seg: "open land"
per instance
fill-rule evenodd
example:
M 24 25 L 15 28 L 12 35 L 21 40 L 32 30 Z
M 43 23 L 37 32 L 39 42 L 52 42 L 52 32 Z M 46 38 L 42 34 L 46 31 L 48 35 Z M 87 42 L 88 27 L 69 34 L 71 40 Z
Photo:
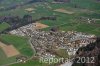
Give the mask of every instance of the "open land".
M 41 29 L 49 27 L 49 26 L 44 24 L 38 23 L 34 24 L 37 26 L 34 28 L 38 29 Z
M 7 57 L 10 57 L 15 56 L 20 54 L 19 51 L 17 51 L 15 47 L 12 45 L 6 45 L 1 42 L 0 41 L 0 46 L 5 53 Z
M 55 11 L 63 13 L 72 14 L 74 13 L 72 12 L 67 10 L 60 8 L 62 9 L 57 9 L 53 11 Z

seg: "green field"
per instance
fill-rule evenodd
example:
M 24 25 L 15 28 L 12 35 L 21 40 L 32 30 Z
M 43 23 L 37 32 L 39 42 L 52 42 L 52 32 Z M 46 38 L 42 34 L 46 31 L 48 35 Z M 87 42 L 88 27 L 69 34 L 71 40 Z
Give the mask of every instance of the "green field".
M 94 6 L 98 4 L 99 7 L 100 5 L 100 4 L 99 4 L 93 1 L 91 3 L 90 0 L 83 0 L 85 1 L 79 0 L 75 0 L 71 2 L 76 3 L 81 6 L 79 7 L 81 8 L 74 8 L 71 6 L 67 4 L 63 4 L 61 5 L 57 4 L 53 4 L 51 5 L 53 9 L 63 8 L 70 11 L 74 12 L 74 14 L 69 14 L 71 15 L 67 14 L 66 14 L 58 12 L 52 12 L 55 13 L 57 16 L 58 14 L 57 20 L 55 21 L 51 21 L 45 20 L 40 22 L 44 24 L 51 26 L 42 30 L 50 30 L 50 28 L 52 28 L 54 26 L 59 26 L 60 30 L 69 31 L 69 30 L 73 30 L 81 32 L 83 32 L 91 34 L 100 35 L 100 27 L 99 27 L 100 25 L 100 21 L 99 20 L 95 20 L 97 21 L 94 23 L 99 25 L 97 26 L 93 24 L 87 24 L 87 22 L 82 21 L 76 18 L 82 17 L 95 19 L 100 19 L 100 14 L 98 13 L 100 13 L 98 9 L 95 9 L 98 7 L 95 7 L 91 8 L 93 7 L 89 5 L 94 3 Z M 90 4 L 86 4 L 86 1 L 88 3 L 89 1 Z M 79 3 L 83 2 L 82 3 L 82 4 Z M 87 5 L 88 7 L 85 6 Z M 82 8 L 83 7 L 85 8 Z
M 0 65 L 3 65 L 15 62 L 16 61 L 16 57 L 12 57 L 8 58 L 7 57 L 1 48 L 0 49 Z
M 9 24 L 5 23 L 1 23 L 3 24 L 0 24 L 0 32 L 10 27 Z
M 21 54 L 19 55 L 25 56 L 29 58 L 32 56 L 33 56 L 34 53 L 30 46 L 28 42 L 28 39 L 24 37 L 14 36 L 15 35 L 2 34 L 4 35 L 0 35 L 0 40 L 6 44 L 10 44 L 14 46 Z M 0 50 L 0 57 L 1 61 L 0 59 L 0 65 L 5 64 L 12 63 L 10 62 L 15 62 L 16 58 L 16 55 L 15 57 L 7 58 L 4 53 L 4 52 Z
M 28 39 L 24 37 L 22 37 L 11 35 L 4 34 L 0 36 L 0 39 L 6 44 L 11 44 L 15 46 L 21 53 L 23 55 L 30 57 L 33 55 L 33 52 L 28 42 Z
M 48 64 L 38 62 L 40 61 L 38 60 L 31 60 L 25 63 L 21 63 L 10 65 L 13 66 L 48 66 Z

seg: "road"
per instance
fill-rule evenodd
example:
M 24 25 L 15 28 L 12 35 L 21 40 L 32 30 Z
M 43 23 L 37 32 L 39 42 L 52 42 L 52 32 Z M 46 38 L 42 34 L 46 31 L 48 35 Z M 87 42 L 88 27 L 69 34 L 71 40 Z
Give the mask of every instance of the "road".
M 36 51 L 31 41 L 32 41 L 32 40 L 31 36 L 29 39 L 29 43 L 34 53 L 33 57 L 34 56 L 35 56 Z
M 72 66 L 73 62 L 67 62 L 65 63 L 59 66 Z

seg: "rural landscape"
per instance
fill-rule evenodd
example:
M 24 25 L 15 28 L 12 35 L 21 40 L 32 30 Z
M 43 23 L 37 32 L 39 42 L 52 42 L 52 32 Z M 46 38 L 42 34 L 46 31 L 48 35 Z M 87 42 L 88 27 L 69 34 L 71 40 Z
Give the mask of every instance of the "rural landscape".
M 0 0 L 0 66 L 99 66 L 100 64 L 100 0 Z M 51 59 L 60 59 L 59 61 L 56 62 L 50 61 Z M 72 60 L 69 62 L 65 62 L 66 60 L 66 58 L 68 58 L 67 60 Z M 79 63 L 77 63 L 77 62 L 80 57 Z M 64 58 L 63 59 L 62 61 L 60 58 Z M 90 60 L 87 62 L 88 58 Z M 84 59 L 85 57 L 85 61 Z M 42 58 L 42 62 L 41 60 Z

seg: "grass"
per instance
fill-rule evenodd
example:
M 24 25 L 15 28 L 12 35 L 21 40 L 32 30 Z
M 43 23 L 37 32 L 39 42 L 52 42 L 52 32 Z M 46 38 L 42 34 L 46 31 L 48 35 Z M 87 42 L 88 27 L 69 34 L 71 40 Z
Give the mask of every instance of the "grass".
M 98 19 L 100 19 L 100 13 L 81 13 L 80 16 L 91 18 Z
M 0 4 L 0 6 L 5 7 L 5 8 L 12 5 L 19 4 L 22 2 L 26 2 L 26 0 L 8 0 L 10 1 L 6 0 L 3 0 Z
M 99 20 L 95 22 L 98 24 L 100 24 L 100 20 Z
M 15 58 L 17 57 L 13 57 L 7 58 L 7 57 L 1 48 L 0 49 L 0 66 L 3 65 L 15 62 L 17 60 Z
M 13 66 L 55 66 L 54 63 L 50 64 L 51 65 L 44 63 L 40 63 L 39 60 L 31 60 L 25 63 L 21 63 L 10 65 Z M 55 51 L 58 56 L 57 55 L 58 60 L 60 58 L 68 58 L 68 54 L 67 54 L 66 50 L 62 49 L 60 50 L 55 50 Z
M 9 24 L 5 23 L 1 23 L 3 24 L 0 24 L 0 32 L 8 28 L 9 26 L 10 28 Z
M 26 56 L 31 57 L 33 55 L 33 51 L 30 46 L 28 42 L 28 39 L 23 37 L 16 36 L 14 35 L 2 34 L 0 37 L 0 38 L 3 42 L 7 44 L 11 44 L 15 46 L 17 49 L 18 50 L 19 50 L 21 54 Z
M 78 25 L 76 29 L 77 31 L 86 32 L 91 31 L 95 29 L 96 29 L 96 27 L 88 24 L 82 24 Z
M 75 14 L 70 15 L 56 12 L 53 12 L 58 16 L 56 21 L 44 20 L 40 22 L 44 24 L 51 26 L 50 27 L 42 29 L 43 30 L 48 31 L 49 30 L 54 26 L 59 26 L 60 30 L 67 31 L 73 30 L 81 32 L 83 32 L 91 34 L 99 35 L 100 31 L 100 30 L 96 30 L 98 27 L 99 29 L 99 27 L 92 24 L 91 26 L 91 24 L 87 24 L 85 21 L 85 23 L 77 19 L 78 18 L 82 16 L 90 18 L 99 19 L 100 18 L 97 13 L 91 13 L 87 14 L 83 12 L 82 13 L 80 9 L 79 11 L 80 13 L 75 12 Z M 95 22 L 98 24 L 99 24 L 99 21 Z
M 48 64 L 38 62 L 40 61 L 38 60 L 31 60 L 25 63 L 21 63 L 10 65 L 13 66 L 48 66 Z
M 11 44 L 22 54 L 20 55 L 27 56 L 29 59 L 32 55 L 33 56 L 34 53 L 31 47 L 28 42 L 28 39 L 24 37 L 15 36 L 15 35 L 2 34 L 1 36 L 0 34 L 0 40 L 4 42 L 6 44 Z M 0 65 L 3 65 L 11 63 L 16 62 L 16 56 L 8 58 L 6 56 L 4 52 L 0 49 Z
M 56 53 L 59 57 L 64 58 L 68 58 L 69 57 L 67 51 L 64 49 L 59 49 L 61 50 L 56 50 Z

